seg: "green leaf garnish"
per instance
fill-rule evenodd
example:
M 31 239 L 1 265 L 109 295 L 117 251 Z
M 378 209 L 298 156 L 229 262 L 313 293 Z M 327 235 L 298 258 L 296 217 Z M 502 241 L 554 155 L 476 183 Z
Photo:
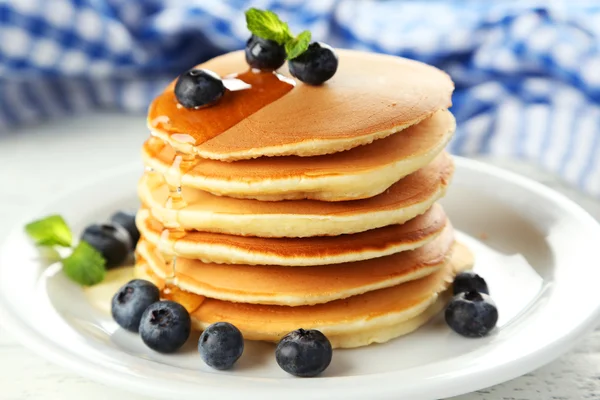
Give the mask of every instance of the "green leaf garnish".
M 290 30 L 288 24 L 281 21 L 275 13 L 267 10 L 260 10 L 255 8 L 251 8 L 245 12 L 247 26 L 251 33 L 264 39 L 276 41 L 279 45 L 283 45 L 294 38 Z
M 53 215 L 42 219 L 34 221 L 26 225 L 25 228 L 26 233 L 33 239 L 38 246 L 57 246 L 69 247 L 72 243 L 72 233 L 65 221 L 60 215 Z
M 310 43 L 311 39 L 311 31 L 306 30 L 301 32 L 297 37 L 285 43 L 285 48 L 288 60 L 294 59 L 306 51 Z
M 306 51 L 311 41 L 311 35 L 310 31 L 306 30 L 294 37 L 287 23 L 283 22 L 274 12 L 267 10 L 262 10 L 254 8 L 250 8 L 245 12 L 246 17 L 247 27 L 253 35 L 268 40 L 272 40 L 285 47 L 286 54 L 288 60 L 294 59 Z
M 98 251 L 85 241 L 81 241 L 69 257 L 62 260 L 64 273 L 72 280 L 79 284 L 86 286 L 91 286 L 100 282 L 105 278 L 106 272 L 104 259 Z

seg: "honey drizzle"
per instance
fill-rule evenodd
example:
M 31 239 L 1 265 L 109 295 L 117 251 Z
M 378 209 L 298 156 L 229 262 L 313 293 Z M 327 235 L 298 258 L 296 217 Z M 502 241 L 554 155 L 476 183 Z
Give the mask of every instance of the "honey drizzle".
M 177 151 L 173 162 L 164 175 L 165 181 L 169 190 L 169 194 L 165 206 L 169 209 L 176 209 L 176 210 L 184 208 L 187 204 L 184 200 L 182 194 L 182 182 L 183 176 L 193 169 L 198 163 L 198 156 L 185 154 L 179 151 Z
M 187 205 L 182 193 L 182 178 L 198 164 L 198 157 L 194 155 L 185 154 L 177 150 L 173 163 L 169 168 L 164 175 L 164 179 L 169 191 L 165 207 L 168 209 L 179 210 L 183 208 Z M 171 242 L 171 239 L 182 237 L 186 233 L 177 223 L 171 226 L 167 222 L 166 228 L 161 234 L 161 243 L 164 245 Z M 175 290 L 177 256 L 173 256 L 171 263 L 171 274 L 167 277 L 164 292 L 165 298 L 169 298 L 169 293 Z
M 172 164 L 162 177 L 169 190 L 165 207 L 172 210 L 180 210 L 187 205 L 182 192 L 182 181 L 184 176 L 196 167 L 201 158 L 195 153 L 196 146 L 212 139 L 287 93 L 294 87 L 295 82 L 275 72 L 263 72 L 250 70 L 244 73 L 229 75 L 222 80 L 228 90 L 216 105 L 196 110 L 186 109 L 178 103 L 174 94 L 174 83 L 153 101 L 149 110 L 150 125 L 167 133 L 170 141 L 190 145 L 193 155 L 177 150 Z M 176 273 L 177 257 L 173 256 L 171 262 L 170 275 L 166 277 L 162 294 L 163 298 L 170 299 L 178 298 L 189 306 L 197 308 L 200 304 L 189 304 L 186 293 L 176 286 Z M 165 248 L 171 241 L 175 242 L 186 234 L 177 222 L 170 226 L 167 222 L 160 238 L 161 248 Z M 149 142 L 151 150 L 160 149 L 164 142 L 156 137 L 152 137 Z M 174 255 L 175 244 L 166 249 Z
M 163 178 L 167 186 L 169 191 L 165 205 L 166 209 L 179 210 L 187 205 L 182 193 L 182 183 L 183 177 L 197 165 L 199 161 L 198 156 L 184 153 L 177 150 L 172 164 L 167 171 L 163 174 Z M 179 238 L 185 235 L 185 231 L 176 223 L 170 226 L 166 222 L 165 229 L 161 234 L 161 243 L 164 247 L 173 238 Z M 171 293 L 176 289 L 175 283 L 176 273 L 177 256 L 173 256 L 171 263 L 171 274 L 165 278 L 166 285 L 163 291 L 164 298 L 169 298 Z M 169 249 L 173 253 L 173 249 Z
M 148 119 L 152 127 L 165 133 L 169 136 L 169 140 L 197 146 L 219 135 L 269 104 L 275 101 L 290 91 L 294 86 L 294 81 L 277 73 L 248 70 L 244 73 L 231 75 L 224 78 L 223 83 L 228 89 L 216 105 L 196 110 L 180 107 L 174 93 L 174 82 L 150 104 Z

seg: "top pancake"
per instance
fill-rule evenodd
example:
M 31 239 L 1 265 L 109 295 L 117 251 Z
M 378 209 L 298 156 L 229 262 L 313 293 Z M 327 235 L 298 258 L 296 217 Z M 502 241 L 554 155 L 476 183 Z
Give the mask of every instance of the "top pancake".
M 339 67 L 335 76 L 324 85 L 312 86 L 297 82 L 293 89 L 211 139 L 200 143 L 191 134 L 194 124 L 202 124 L 202 116 L 215 112 L 209 108 L 219 107 L 219 103 L 206 109 L 192 110 L 175 108 L 174 82 L 150 105 L 148 123 L 152 133 L 183 152 L 217 160 L 234 160 L 283 155 L 313 156 L 333 153 L 359 146 L 390 135 L 422 120 L 436 111 L 450 107 L 453 83 L 445 73 L 431 66 L 415 61 L 393 56 L 338 49 Z M 199 66 L 213 71 L 222 76 L 243 72 L 248 69 L 243 51 L 236 51 L 213 59 Z M 227 92 L 228 102 L 245 101 L 243 91 Z
M 329 155 L 310 157 L 287 156 L 283 157 L 267 157 L 229 162 L 197 158 L 184 174 L 178 169 L 170 169 L 176 158 L 176 152 L 170 145 L 155 137 L 151 137 L 144 145 L 142 153 L 145 164 L 160 173 L 178 174 L 176 178 L 182 185 L 197 188 L 214 194 L 240 198 L 249 198 L 271 201 L 277 200 L 308 199 L 331 201 L 341 201 L 372 197 L 382 192 L 398 180 L 424 166 L 440 153 L 451 138 L 455 128 L 455 120 L 448 110 L 440 110 L 425 120 L 389 137 L 350 150 Z

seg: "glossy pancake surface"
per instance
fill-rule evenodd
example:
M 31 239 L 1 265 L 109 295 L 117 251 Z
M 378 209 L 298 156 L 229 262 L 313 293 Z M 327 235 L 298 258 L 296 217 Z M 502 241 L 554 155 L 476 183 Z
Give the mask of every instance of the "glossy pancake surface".
M 193 168 L 183 174 L 177 172 L 182 185 L 197 188 L 215 194 L 241 198 L 253 198 L 261 200 L 307 199 L 337 201 L 367 198 L 379 194 L 403 177 L 425 166 L 442 151 L 452 136 L 455 128 L 455 120 L 449 111 L 441 110 L 421 122 L 387 138 L 346 151 L 328 155 L 312 157 L 289 156 L 285 157 L 263 157 L 251 160 L 227 162 L 198 158 Z M 177 153 L 172 147 L 156 137 L 152 137 L 144 145 L 142 155 L 145 165 L 153 168 L 160 173 L 166 173 L 174 162 Z
M 253 264 L 289 266 L 306 266 L 323 265 L 357 261 L 384 256 L 421 247 L 437 237 L 446 226 L 447 218 L 441 206 L 435 204 L 428 211 L 403 224 L 391 225 L 364 232 L 344 235 L 297 238 L 265 238 L 246 236 L 237 236 L 217 233 L 193 231 L 166 233 L 163 225 L 151 216 L 149 211 L 145 209 L 139 211 L 137 217 L 137 225 L 143 237 L 163 252 L 187 258 L 192 258 L 207 262 L 233 264 Z
M 185 204 L 179 210 L 166 207 L 169 189 L 158 173 L 148 173 L 143 176 L 138 186 L 138 193 L 143 204 L 150 209 L 153 216 L 166 226 L 194 230 L 263 237 L 298 237 L 336 235 L 360 232 L 393 224 L 403 223 L 423 213 L 433 205 L 444 193 L 453 173 L 453 162 L 449 155 L 442 153 L 428 165 L 401 180 L 380 195 L 367 199 L 342 202 L 325 202 L 308 200 L 269 202 L 246 199 L 238 199 L 216 196 L 200 190 L 187 187 L 182 187 L 182 196 Z
M 291 268 L 282 266 L 232 265 L 209 263 L 178 257 L 176 261 L 175 284 L 180 288 L 190 292 L 218 299 L 237 302 L 294 306 L 323 303 L 348 297 L 418 279 L 430 274 L 442 267 L 449 259 L 454 241 L 453 230 L 449 225 L 440 236 L 429 243 L 415 250 L 398 253 L 380 258 L 340 264 Z M 153 246 L 142 240 L 136 250 L 148 263 L 157 274 L 165 278 L 171 274 L 172 267 L 163 261 L 162 257 L 157 256 Z
M 360 295 L 319 305 L 294 307 L 235 303 L 198 296 L 197 306 L 190 311 L 196 329 L 203 329 L 214 322 L 225 321 L 232 323 L 241 330 L 245 338 L 251 340 L 278 341 L 286 334 L 299 328 L 320 330 L 331 340 L 333 347 L 352 347 L 365 346 L 375 342 L 384 342 L 403 334 L 409 333 L 426 322 L 440 310 L 445 302 L 437 303 L 458 272 L 472 268 L 473 258 L 469 250 L 458 242 L 450 260 L 445 267 L 421 279 L 388 288 L 370 292 Z M 159 277 L 140 259 L 136 267 L 136 276 L 154 282 L 160 287 L 164 287 L 164 281 Z
M 168 86 L 164 94 L 155 99 L 149 109 L 148 124 L 152 133 L 184 152 L 207 158 L 222 160 L 248 159 L 263 156 L 286 155 L 310 156 L 334 153 L 356 147 L 390 135 L 422 120 L 436 111 L 448 108 L 451 104 L 451 94 L 454 88 L 452 81 L 445 73 L 431 66 L 415 61 L 393 56 L 338 49 L 339 67 L 333 78 L 322 86 L 312 86 L 297 82 L 293 89 L 240 121 L 220 134 L 204 142 L 199 142 L 192 132 L 194 127 L 187 120 L 201 123 L 203 109 L 197 110 L 175 109 L 172 104 L 174 83 Z M 243 51 L 237 51 L 213 59 L 199 66 L 213 71 L 222 76 L 244 72 L 248 70 Z

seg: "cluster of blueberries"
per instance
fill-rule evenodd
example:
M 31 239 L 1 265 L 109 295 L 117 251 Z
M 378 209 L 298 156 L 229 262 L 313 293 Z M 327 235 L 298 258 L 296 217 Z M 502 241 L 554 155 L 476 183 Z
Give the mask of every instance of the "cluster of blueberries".
M 145 280 L 135 279 L 123 286 L 113 297 L 111 307 L 113 318 L 122 327 L 132 332 L 139 333 L 142 340 L 149 348 L 162 353 L 172 353 L 182 347 L 189 338 L 191 330 L 191 319 L 187 310 L 181 304 L 171 301 L 160 301 L 160 290 L 153 284 Z M 332 347 L 327 337 L 319 331 L 298 329 L 285 336 L 278 344 L 275 353 L 277 362 L 283 370 L 295 376 L 310 377 L 318 375 L 328 367 L 332 358 Z M 210 367 L 220 370 L 230 369 L 242 355 L 244 350 L 244 339 L 238 328 L 228 322 L 217 322 L 206 328 L 199 338 L 198 349 L 201 359 Z
M 179 103 L 184 107 L 190 109 L 197 109 L 215 104 L 224 94 L 226 89 L 224 83 L 218 75 L 211 71 L 204 69 L 193 68 L 180 75 L 175 85 L 174 92 Z M 324 43 L 315 42 L 310 44 L 307 50 L 297 57 L 288 61 L 290 74 L 303 82 L 312 85 L 320 85 L 332 77 L 338 69 L 338 57 L 334 50 Z M 252 35 L 246 44 L 245 55 L 249 67 L 263 71 L 273 71 L 279 68 L 284 64 L 286 57 L 284 46 L 272 41 Z
M 93 224 L 87 227 L 83 232 L 80 239 L 86 242 L 96 249 L 101 254 L 105 261 L 106 268 L 113 268 L 122 265 L 131 255 L 140 238 L 140 234 L 135 223 L 135 214 L 130 212 L 120 211 L 111 216 L 110 222 L 102 224 Z
M 171 301 L 160 301 L 160 290 L 152 283 L 145 280 L 135 279 L 123 286 L 113 297 L 111 307 L 113 318 L 121 327 L 132 332 L 139 333 L 142 340 L 149 348 L 162 353 L 172 353 L 181 348 L 189 338 L 191 331 L 191 318 L 189 313 L 181 304 Z M 456 332 L 467 337 L 484 337 L 495 327 L 498 317 L 498 311 L 490 297 L 488 288 L 484 279 L 472 272 L 463 272 L 456 277 L 453 288 L 455 295 L 446 309 L 445 316 L 448 325 Z M 283 370 L 295 376 L 310 377 L 318 375 L 328 367 L 332 358 L 332 346 L 326 336 L 319 331 L 298 329 L 286 335 L 278 344 L 275 351 L 276 361 Z M 220 370 L 230 369 L 242 355 L 244 350 L 244 339 L 239 329 L 227 322 L 217 322 L 206 328 L 199 338 L 198 349 L 201 359 L 210 367 Z
M 160 301 L 160 290 L 150 281 L 135 279 L 125 285 L 113 296 L 111 308 L 113 318 L 122 328 L 139 334 L 144 343 L 153 350 L 164 353 L 171 353 L 180 349 L 189 338 L 191 331 L 191 319 L 189 313 L 181 304 L 171 301 Z M 299 329 L 288 334 L 279 343 L 276 350 L 276 360 L 283 370 L 293 375 L 305 377 L 316 376 L 325 370 L 331 362 L 332 354 L 332 347 L 327 337 L 317 330 L 307 330 Z M 89 225 L 80 237 L 101 253 L 106 262 L 106 268 L 113 268 L 121 265 L 129 258 L 141 235 L 135 224 L 135 215 L 121 210 L 112 216 L 109 223 Z M 204 362 L 215 369 L 224 370 L 231 368 L 242 355 L 244 348 L 244 341 L 240 330 L 228 322 L 218 322 L 205 329 L 198 342 L 198 349 Z
M 338 57 L 333 48 L 326 44 L 321 42 L 313 42 L 308 46 L 307 50 L 298 56 L 288 61 L 289 73 L 301 81 L 310 85 L 319 85 L 330 79 L 336 73 L 338 66 Z M 245 58 L 250 67 L 261 70 L 275 70 L 279 68 L 284 64 L 286 57 L 285 47 L 273 41 L 265 39 L 252 35 L 247 42 L 245 50 Z

